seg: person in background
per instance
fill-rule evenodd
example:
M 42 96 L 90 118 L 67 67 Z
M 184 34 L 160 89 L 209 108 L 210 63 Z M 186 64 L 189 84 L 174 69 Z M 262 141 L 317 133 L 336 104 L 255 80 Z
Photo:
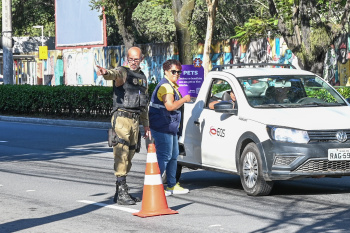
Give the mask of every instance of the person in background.
M 149 117 L 150 127 L 155 144 L 157 153 L 157 158 L 161 174 L 166 174 L 167 182 L 167 187 L 164 194 L 167 196 L 174 194 L 185 194 L 189 192 L 189 190 L 181 187 L 179 183 L 176 182 L 177 158 L 179 154 L 178 137 L 181 133 L 182 129 L 180 125 L 181 119 L 181 108 L 183 104 L 190 101 L 190 94 L 182 97 L 178 89 L 177 81 L 180 76 L 182 68 L 181 63 L 177 60 L 168 60 L 163 63 L 164 77 L 157 85 L 152 95 L 149 110 Z
M 234 94 L 232 90 L 229 92 L 229 93 L 231 100 L 226 102 L 230 102 L 233 103 L 233 108 L 234 108 L 236 100 L 235 94 Z M 223 100 L 219 101 L 213 101 L 209 103 L 209 107 L 210 109 L 214 109 L 214 105 L 222 101 L 224 101 L 226 100 Z
M 135 153 L 135 149 L 139 135 L 139 120 L 143 124 L 145 133 L 144 137 L 151 137 L 148 118 L 148 105 L 149 101 L 148 92 L 148 83 L 146 77 L 140 68 L 140 63 L 142 62 L 143 56 L 140 48 L 136 47 L 132 47 L 128 51 L 127 55 L 128 67 L 119 66 L 114 69 L 110 70 L 97 66 L 97 74 L 102 75 L 105 80 L 113 80 L 113 112 L 111 121 L 112 127 L 117 135 L 119 142 L 113 147 L 114 161 L 114 171 L 116 178 L 116 191 L 113 201 L 121 205 L 132 205 L 141 200 L 133 197 L 128 193 L 129 189 L 126 183 L 126 177 L 132 166 L 132 159 Z

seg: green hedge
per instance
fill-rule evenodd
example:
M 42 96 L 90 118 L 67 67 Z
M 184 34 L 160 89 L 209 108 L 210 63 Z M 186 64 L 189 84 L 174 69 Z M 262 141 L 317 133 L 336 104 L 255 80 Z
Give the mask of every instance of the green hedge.
M 112 87 L 90 86 L 43 86 L 21 85 L 0 85 L 0 113 L 9 115 L 13 114 L 55 116 L 81 117 L 102 116 L 109 116 L 112 109 Z

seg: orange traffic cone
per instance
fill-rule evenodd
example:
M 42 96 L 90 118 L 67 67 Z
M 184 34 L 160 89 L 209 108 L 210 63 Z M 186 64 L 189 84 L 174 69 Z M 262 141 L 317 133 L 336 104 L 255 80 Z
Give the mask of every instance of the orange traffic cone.
M 160 171 L 158 164 L 155 146 L 152 142 L 148 147 L 147 161 L 145 174 L 142 205 L 141 211 L 132 214 L 141 217 L 147 217 L 160 215 L 175 214 L 179 212 L 172 210 L 168 207 L 166 199 Z

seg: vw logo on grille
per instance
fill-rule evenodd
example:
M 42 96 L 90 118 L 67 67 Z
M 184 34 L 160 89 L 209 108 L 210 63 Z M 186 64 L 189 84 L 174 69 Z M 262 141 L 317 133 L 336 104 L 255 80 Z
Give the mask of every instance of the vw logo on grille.
M 339 131 L 336 133 L 336 137 L 339 142 L 343 142 L 347 141 L 347 134 L 343 131 Z

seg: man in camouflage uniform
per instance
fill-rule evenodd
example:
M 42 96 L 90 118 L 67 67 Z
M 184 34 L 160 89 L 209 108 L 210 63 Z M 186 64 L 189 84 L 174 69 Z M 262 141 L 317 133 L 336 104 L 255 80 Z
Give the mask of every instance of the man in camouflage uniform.
M 111 121 L 113 128 L 119 139 L 119 143 L 113 147 L 114 161 L 114 168 L 116 179 L 116 192 L 114 198 L 114 202 L 123 205 L 132 205 L 141 200 L 131 196 L 128 192 L 128 187 L 126 183 L 126 177 L 130 170 L 132 165 L 131 161 L 135 153 L 135 147 L 137 143 L 139 131 L 139 121 L 144 127 L 145 132 L 144 137 L 151 137 L 148 118 L 148 102 L 149 104 L 147 79 L 140 67 L 143 57 L 141 49 L 137 47 L 133 47 L 128 50 L 127 61 L 129 62 L 127 67 L 120 66 L 114 69 L 108 70 L 97 65 L 97 75 L 103 75 L 104 79 L 109 80 L 113 80 L 113 113 Z

